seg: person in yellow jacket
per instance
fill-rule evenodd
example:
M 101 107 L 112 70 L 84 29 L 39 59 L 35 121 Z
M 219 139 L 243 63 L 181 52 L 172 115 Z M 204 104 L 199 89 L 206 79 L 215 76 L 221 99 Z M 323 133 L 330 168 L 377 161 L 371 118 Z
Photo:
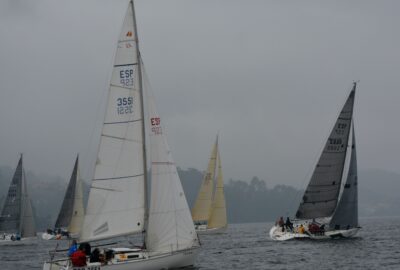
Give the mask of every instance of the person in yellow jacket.
M 304 224 L 301 224 L 298 230 L 298 231 L 300 234 L 304 234 L 305 233 L 305 229 L 303 225 Z

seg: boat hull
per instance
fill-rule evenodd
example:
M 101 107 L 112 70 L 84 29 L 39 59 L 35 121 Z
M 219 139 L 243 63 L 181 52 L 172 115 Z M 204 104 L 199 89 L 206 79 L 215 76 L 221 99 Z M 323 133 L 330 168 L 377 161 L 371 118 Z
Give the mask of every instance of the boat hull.
M 141 259 L 122 262 L 106 265 L 101 265 L 97 263 L 83 267 L 74 268 L 70 266 L 68 260 L 53 262 L 45 262 L 43 270 L 108 270 L 161 270 L 179 268 L 193 266 L 196 258 L 199 252 L 200 248 L 198 247 L 171 253 L 156 255 Z
M 44 233 L 40 237 L 44 240 L 67 240 L 77 238 L 77 237 L 73 235 L 70 237 L 59 235 Z
M 360 228 L 353 228 L 345 230 L 335 230 L 327 231 L 322 234 L 315 234 L 307 233 L 303 234 L 290 232 L 286 231 L 282 232 L 281 227 L 277 226 L 273 226 L 270 230 L 269 235 L 272 240 L 281 241 L 285 241 L 295 239 L 304 239 L 306 238 L 316 240 L 323 240 L 339 238 L 351 238 L 355 236 L 358 232 Z
M 282 232 L 281 227 L 277 226 L 274 226 L 270 229 L 269 234 L 270 238 L 277 241 L 285 241 L 295 239 L 303 239 L 308 238 L 310 237 L 306 234 L 304 234 L 289 232 L 286 231 Z

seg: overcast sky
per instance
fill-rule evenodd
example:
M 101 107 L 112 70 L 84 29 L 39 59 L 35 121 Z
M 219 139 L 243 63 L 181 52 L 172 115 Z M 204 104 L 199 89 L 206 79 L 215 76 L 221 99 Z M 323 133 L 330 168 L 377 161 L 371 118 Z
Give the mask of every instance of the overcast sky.
M 234 178 L 247 180 L 254 176 L 267 180 L 268 184 L 282 183 L 300 186 L 310 175 L 335 120 L 351 88 L 353 80 L 360 80 L 355 102 L 355 121 L 359 169 L 377 168 L 400 173 L 400 120 L 400 68 L 399 1 L 308 1 L 224 0 L 136 0 L 136 7 L 141 51 L 164 124 L 174 159 L 181 168 L 193 167 L 205 170 L 216 133 L 220 133 L 220 149 L 225 179 Z M 126 6 L 126 0 L 0 0 L 0 164 L 16 167 L 19 152 L 24 152 L 26 169 L 39 173 L 46 173 L 69 178 L 76 153 L 80 152 L 83 178 L 90 179 L 99 135 L 98 128 L 104 116 L 104 104 L 116 43 Z

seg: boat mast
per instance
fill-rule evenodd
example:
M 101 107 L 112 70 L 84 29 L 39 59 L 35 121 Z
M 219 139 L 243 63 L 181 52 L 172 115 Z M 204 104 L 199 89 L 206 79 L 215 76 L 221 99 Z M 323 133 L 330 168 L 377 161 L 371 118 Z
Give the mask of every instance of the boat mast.
M 143 234 L 144 232 L 143 241 L 144 246 L 146 242 L 146 235 L 148 224 L 148 218 L 149 214 L 148 205 L 148 185 L 147 181 L 148 181 L 147 165 L 146 144 L 145 120 L 144 107 L 144 95 L 143 90 L 142 73 L 141 60 L 139 48 L 139 43 L 137 27 L 136 20 L 134 4 L 134 0 L 131 0 L 132 5 L 133 21 L 135 36 L 137 61 L 138 73 L 138 78 L 139 91 L 141 99 L 141 111 L 142 117 L 141 121 L 142 125 L 142 135 L 143 159 L 144 181 L 144 207 L 145 211 L 144 216 L 144 227 Z

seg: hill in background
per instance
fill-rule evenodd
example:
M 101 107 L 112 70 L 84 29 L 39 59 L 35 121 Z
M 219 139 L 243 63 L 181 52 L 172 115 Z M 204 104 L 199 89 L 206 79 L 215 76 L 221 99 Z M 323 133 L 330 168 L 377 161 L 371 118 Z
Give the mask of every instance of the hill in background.
M 254 176 L 250 182 L 231 179 L 225 182 L 225 194 L 227 203 L 228 219 L 230 223 L 259 222 L 276 220 L 277 216 L 293 216 L 304 191 L 285 185 L 277 185 L 273 187 L 268 187 L 265 181 Z M 359 174 L 359 210 L 360 216 L 400 216 L 400 196 L 398 192 L 400 188 L 400 175 L 380 170 L 361 170 Z M 33 173 L 29 171 L 27 175 L 28 187 L 37 219 L 38 230 L 53 226 L 62 202 L 67 185 L 67 180 L 60 177 Z M 202 172 L 195 169 L 190 168 L 186 170 L 178 169 L 189 205 L 193 205 L 202 181 Z M 0 167 L 0 200 L 6 195 L 14 170 L 8 167 Z M 87 195 L 89 185 L 85 185 L 85 194 Z

